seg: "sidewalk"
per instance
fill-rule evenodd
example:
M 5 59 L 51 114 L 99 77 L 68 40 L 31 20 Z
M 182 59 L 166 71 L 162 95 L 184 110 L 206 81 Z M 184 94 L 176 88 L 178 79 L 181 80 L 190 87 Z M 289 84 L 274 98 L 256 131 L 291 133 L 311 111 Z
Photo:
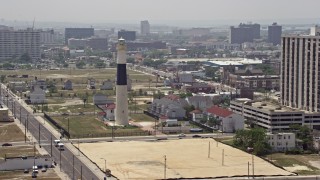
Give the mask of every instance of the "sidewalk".
M 28 130 L 26 134 L 27 135 L 27 139 L 28 138 L 26 143 L 28 144 L 32 144 L 33 142 L 37 143 L 37 140 Z M 53 169 L 60 179 L 65 179 L 65 177 L 68 177 L 66 176 L 68 175 L 63 172 L 59 171 L 59 165 L 58 165 L 54 168 Z M 17 117 L 16 119 L 14 119 L 15 124 L 20 128 L 23 133 L 25 132 L 25 128 L 22 122 L 20 125 L 20 121 Z M 35 146 L 40 155 L 46 155 L 50 154 L 43 148 L 41 148 L 39 147 L 41 146 L 37 145 Z M 9 115 L 13 116 L 13 115 L 11 111 L 9 111 Z

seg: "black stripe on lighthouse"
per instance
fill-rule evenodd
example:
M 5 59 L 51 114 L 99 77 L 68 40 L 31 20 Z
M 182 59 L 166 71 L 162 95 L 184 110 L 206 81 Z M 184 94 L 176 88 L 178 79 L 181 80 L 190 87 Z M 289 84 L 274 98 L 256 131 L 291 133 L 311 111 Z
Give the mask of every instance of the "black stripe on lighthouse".
M 117 64 L 117 85 L 127 85 L 127 77 L 126 68 L 126 64 Z

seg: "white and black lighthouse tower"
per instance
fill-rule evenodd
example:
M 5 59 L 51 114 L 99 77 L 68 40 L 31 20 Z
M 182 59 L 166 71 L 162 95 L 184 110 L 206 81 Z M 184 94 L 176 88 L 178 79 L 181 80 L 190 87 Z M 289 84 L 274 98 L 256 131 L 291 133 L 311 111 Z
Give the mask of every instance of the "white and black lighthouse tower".
M 117 48 L 117 70 L 116 91 L 116 100 L 115 119 L 116 125 L 127 125 L 129 124 L 128 117 L 128 104 L 127 81 L 126 60 L 126 44 L 124 39 L 120 38 L 118 41 Z

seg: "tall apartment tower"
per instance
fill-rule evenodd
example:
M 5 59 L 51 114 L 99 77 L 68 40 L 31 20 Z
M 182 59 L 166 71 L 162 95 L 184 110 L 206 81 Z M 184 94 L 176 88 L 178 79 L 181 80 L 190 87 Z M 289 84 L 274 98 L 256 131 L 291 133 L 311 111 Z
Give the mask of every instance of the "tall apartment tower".
M 281 43 L 282 26 L 278 25 L 277 23 L 274 23 L 270 26 L 268 26 L 268 42 L 273 44 L 274 45 L 280 45 Z
M 40 45 L 40 31 L 38 30 L 34 30 L 30 28 L 23 30 L 13 30 L 13 28 L 1 28 L 0 31 L 0 59 L 5 59 L 18 58 L 22 55 L 27 53 L 31 58 L 32 60 L 36 60 L 41 58 Z
M 237 27 L 231 26 L 230 28 L 229 41 L 230 43 L 235 44 L 241 44 L 245 42 L 253 42 L 254 39 L 259 39 L 260 37 L 260 24 L 246 24 L 242 23 Z
M 281 105 L 287 106 L 311 112 L 320 112 L 320 53 L 319 49 L 320 47 L 320 36 L 308 35 L 299 36 L 297 35 L 293 35 L 289 36 L 282 36 L 282 56 L 280 85 L 281 97 Z
M 148 21 L 146 20 L 142 21 L 141 20 L 140 25 L 141 35 L 149 35 L 150 33 L 150 25 Z
M 94 28 L 65 28 L 65 44 L 68 44 L 68 40 L 71 38 L 80 39 L 84 38 L 88 38 L 94 36 Z

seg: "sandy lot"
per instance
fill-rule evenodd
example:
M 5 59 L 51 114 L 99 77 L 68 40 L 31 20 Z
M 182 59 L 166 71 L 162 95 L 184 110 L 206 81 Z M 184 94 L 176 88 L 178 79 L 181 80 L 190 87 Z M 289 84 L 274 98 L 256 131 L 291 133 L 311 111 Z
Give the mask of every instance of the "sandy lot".
M 164 156 L 166 156 L 166 178 L 200 178 L 224 176 L 245 176 L 248 172 L 248 162 L 252 163 L 252 155 L 222 144 L 218 144 L 212 139 L 182 139 L 180 140 L 171 140 L 152 142 L 131 141 L 123 142 L 89 143 L 80 145 L 80 149 L 93 161 L 102 169 L 104 169 L 104 160 L 100 158 L 105 158 L 107 163 L 107 167 L 113 175 L 120 179 L 160 179 L 164 178 Z M 291 173 L 276 167 L 260 158 L 254 156 L 254 175 L 291 175 Z M 208 159 L 209 145 L 210 143 L 210 157 Z M 250 174 L 252 174 L 252 165 L 250 165 Z M 224 150 L 224 158 L 221 157 Z M 224 161 L 223 166 L 221 161 Z

